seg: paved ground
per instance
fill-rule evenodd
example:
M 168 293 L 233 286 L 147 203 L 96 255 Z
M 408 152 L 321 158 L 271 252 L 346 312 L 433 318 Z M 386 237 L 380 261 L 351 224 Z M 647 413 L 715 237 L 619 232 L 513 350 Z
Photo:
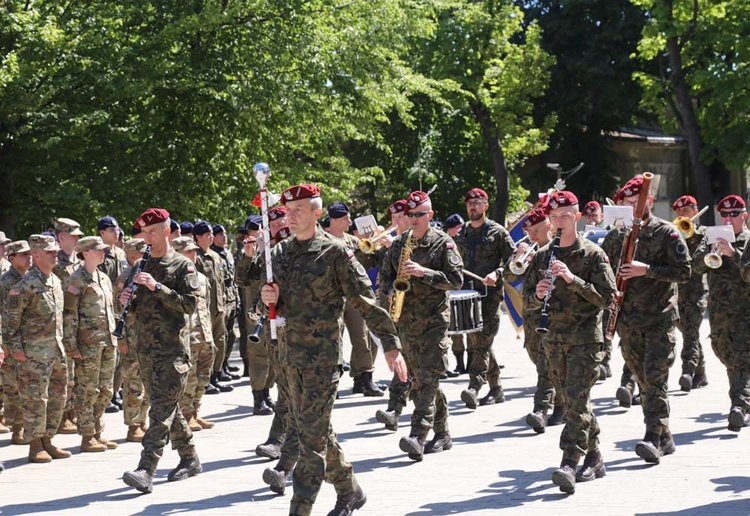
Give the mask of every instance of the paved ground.
M 351 379 L 342 380 L 342 396 L 334 411 L 334 426 L 369 501 L 356 515 L 539 514 L 626 514 L 655 515 L 750 514 L 750 468 L 746 453 L 750 427 L 738 435 L 726 430 L 727 380 L 720 364 L 707 347 L 710 385 L 687 395 L 678 388 L 679 364 L 674 366 L 671 377 L 672 425 L 678 451 L 657 466 L 647 465 L 634 454 L 634 445 L 644 434 L 640 406 L 622 410 L 614 400 L 617 377 L 595 386 L 593 401 L 602 428 L 601 445 L 608 469 L 606 478 L 579 485 L 575 496 L 562 495 L 549 479 L 559 462 L 559 426 L 537 436 L 522 421 L 532 406 L 533 369 L 521 344 L 504 319 L 494 349 L 505 368 L 502 380 L 507 397 L 506 403 L 470 411 L 462 407 L 459 396 L 467 381 L 465 376 L 443 382 L 452 409 L 450 424 L 455 445 L 452 450 L 428 457 L 421 463 L 413 463 L 398 449 L 398 438 L 409 433 L 407 417 L 403 417 L 398 434 L 387 432 L 374 420 L 374 412 L 385 405 L 385 400 L 350 395 Z M 261 479 L 262 470 L 272 464 L 253 455 L 255 446 L 266 438 L 270 417 L 251 417 L 251 393 L 247 380 L 241 380 L 233 393 L 206 397 L 205 414 L 218 423 L 214 429 L 195 434 L 204 474 L 180 483 L 166 483 L 166 473 L 178 463 L 176 452 L 168 450 L 161 462 L 153 495 L 141 495 L 121 482 L 122 471 L 136 467 L 141 445 L 123 442 L 126 431 L 120 414 L 107 414 L 107 436 L 120 443 L 119 449 L 98 454 L 80 454 L 78 436 L 57 436 L 54 442 L 74 452 L 73 458 L 42 465 L 26 463 L 27 447 L 9 446 L 9 435 L 0 435 L 0 457 L 9 469 L 0 475 L 0 515 L 57 513 L 106 515 L 195 513 L 273 515 L 286 514 L 290 497 L 273 495 Z M 332 486 L 324 485 L 315 507 L 315 514 L 327 514 L 336 500 Z M 389 376 L 382 358 L 376 376 L 385 381 Z M 623 360 L 617 351 L 613 367 L 618 374 Z M 704 344 L 708 343 L 704 324 Z

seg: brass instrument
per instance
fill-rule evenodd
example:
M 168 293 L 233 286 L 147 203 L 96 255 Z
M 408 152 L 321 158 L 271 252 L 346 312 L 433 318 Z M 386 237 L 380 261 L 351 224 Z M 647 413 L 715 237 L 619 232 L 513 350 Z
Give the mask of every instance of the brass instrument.
M 516 275 L 520 275 L 524 274 L 528 266 L 528 257 L 538 248 L 538 244 L 535 242 L 528 246 L 521 256 L 510 261 L 509 268 L 512 273 Z
M 398 229 L 396 225 L 393 225 L 383 231 L 380 235 L 370 238 L 364 238 L 360 239 L 359 245 L 359 249 L 365 254 L 370 254 L 377 251 L 381 246 L 379 243 L 380 240 L 391 233 L 394 229 Z
M 695 223 L 694 221 L 704 214 L 708 210 L 709 206 L 705 206 L 705 207 L 692 217 L 681 216 L 674 219 L 673 223 L 677 228 L 685 240 L 686 239 L 691 238 L 695 233 Z
M 393 282 L 393 288 L 395 291 L 389 309 L 390 315 L 395 324 L 400 318 L 404 303 L 406 292 L 410 290 L 411 286 L 409 277 L 404 268 L 406 262 L 410 260 L 411 255 L 414 249 L 418 248 L 418 240 L 411 237 L 413 230 L 410 229 L 406 236 L 399 260 L 399 264 L 396 277 Z
M 721 267 L 723 263 L 723 259 L 718 250 L 718 244 L 715 242 L 712 246 L 711 251 L 704 256 L 704 262 L 706 266 L 712 269 L 717 269 Z

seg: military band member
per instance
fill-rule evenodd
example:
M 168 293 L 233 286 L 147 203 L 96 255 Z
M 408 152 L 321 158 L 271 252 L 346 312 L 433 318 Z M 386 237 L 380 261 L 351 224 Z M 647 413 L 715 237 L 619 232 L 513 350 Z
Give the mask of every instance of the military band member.
M 721 217 L 721 225 L 731 225 L 735 238 L 735 243 L 722 238 L 712 246 L 705 237 L 694 254 L 693 265 L 697 272 L 706 273 L 708 284 L 708 313 L 711 342 L 714 352 L 727 370 L 731 406 L 728 416 L 728 430 L 738 432 L 750 423 L 750 342 L 748 338 L 748 313 L 750 306 L 747 293 L 750 274 L 747 246 L 750 236 L 746 223 L 748 216 L 745 201 L 739 195 L 729 195 L 721 200 L 716 207 Z M 705 258 L 711 251 L 721 256 L 721 265 L 715 269 L 707 266 Z
M 499 329 L 499 306 L 503 296 L 502 281 L 502 268 L 517 249 L 506 228 L 486 217 L 489 201 L 487 193 L 483 189 L 475 188 L 466 193 L 464 201 L 467 209 L 468 219 L 454 239 L 466 269 L 484 278 L 480 284 L 475 284 L 476 280 L 467 280 L 471 288 L 480 292 L 486 289 L 486 295 L 481 299 L 483 327 L 481 331 L 468 334 L 468 349 L 472 356 L 469 372 L 470 377 L 469 386 L 461 394 L 461 398 L 466 404 L 467 408 L 476 409 L 477 404 L 488 405 L 504 402 L 504 395 L 500 381 L 500 370 L 492 348 L 495 337 Z M 489 391 L 485 397 L 478 401 L 479 392 L 485 384 L 489 384 Z
M 690 277 L 690 258 L 685 242 L 672 224 L 654 216 L 652 210 L 654 198 L 649 194 L 634 260 L 630 264 L 620 265 L 618 274 L 628 281 L 627 288 L 617 327 L 622 352 L 629 370 L 634 374 L 640 389 L 646 430 L 643 440 L 636 444 L 636 453 L 648 463 L 658 463 L 661 456 L 674 453 L 675 447 L 669 424 L 668 380 L 670 361 L 674 352 L 675 334 L 675 322 L 678 317 L 677 304 L 677 283 L 685 283 Z M 626 183 L 618 193 L 622 198 L 622 206 L 636 207 L 643 184 L 643 177 L 635 177 Z M 625 234 L 615 229 L 608 233 L 602 248 L 621 249 Z
M 242 309 L 241 310 L 242 315 L 239 319 L 240 323 L 240 354 L 243 360 L 244 368 L 242 377 L 251 377 L 251 362 L 249 354 L 250 350 L 250 343 L 248 339 L 249 332 L 252 332 L 256 322 L 249 317 L 250 310 L 255 310 L 255 303 L 259 296 L 259 291 L 250 287 L 237 280 L 238 276 L 237 269 L 242 258 L 243 250 L 246 240 L 251 239 L 253 243 L 257 240 L 262 224 L 262 216 L 258 215 L 248 216 L 242 228 L 243 234 L 238 231 L 237 240 L 237 253 L 235 259 L 235 282 L 239 290 Z
M 467 372 L 468 359 L 466 362 L 464 357 L 466 350 L 465 340 L 463 334 L 451 335 L 452 344 L 451 348 L 456 360 L 456 367 L 454 371 L 448 373 L 448 377 L 453 377 L 458 376 Z M 455 238 L 458 233 L 464 224 L 464 220 L 460 214 L 451 214 L 446 220 L 444 225 L 445 231 L 451 238 Z
M 611 303 L 616 290 L 615 280 L 606 255 L 598 246 L 577 234 L 576 223 L 581 217 L 576 196 L 569 191 L 558 191 L 550 195 L 548 202 L 553 231 L 560 231 L 559 249 L 553 251 L 550 244 L 536 253 L 529 266 L 524 283 L 524 307 L 541 309 L 548 298 L 548 332 L 543 334 L 542 344 L 551 377 L 556 388 L 563 391 L 567 403 L 566 422 L 560 438 L 560 447 L 563 452 L 561 466 L 552 474 L 552 481 L 564 492 L 573 494 L 577 482 L 590 481 L 604 476 L 606 470 L 599 446 L 600 428 L 590 402 L 590 391 L 598 379 L 602 353 L 603 335 L 601 319 L 602 310 Z M 575 472 L 581 458 L 585 458 L 581 468 Z M 555 251 L 555 261 L 549 259 Z
M 316 222 L 322 211 L 322 202 L 318 187 L 313 185 L 297 185 L 282 193 L 282 201 L 288 208 L 289 229 L 295 234 L 273 247 L 273 285 L 263 285 L 262 300 L 266 305 L 275 303 L 281 316 L 286 319 L 286 339 L 279 353 L 289 383 L 292 415 L 296 420 L 299 437 L 300 458 L 293 475 L 294 494 L 290 505 L 290 515 L 310 515 L 323 480 L 333 483 L 337 493 L 337 503 L 331 515 L 347 515 L 364 505 L 366 498 L 353 473 L 352 466 L 345 459 L 332 428 L 330 418 L 342 370 L 342 345 L 339 322 L 343 314 L 345 300 L 352 302 L 363 314 L 370 328 L 381 340 L 389 366 L 397 371 L 402 379 L 406 379 L 405 365 L 399 353 L 400 344 L 392 323 L 385 310 L 377 306 L 366 272 L 341 242 L 318 228 Z
M 602 225 L 604 217 L 601 205 L 596 201 L 592 200 L 587 203 L 586 204 L 583 211 L 583 215 L 587 226 L 594 226 L 599 227 Z

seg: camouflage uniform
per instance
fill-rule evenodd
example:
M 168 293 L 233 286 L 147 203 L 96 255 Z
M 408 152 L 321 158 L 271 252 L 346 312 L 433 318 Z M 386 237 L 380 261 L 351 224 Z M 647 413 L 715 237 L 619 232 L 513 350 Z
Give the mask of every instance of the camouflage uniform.
M 750 409 L 750 343 L 748 339 L 748 313 L 750 306 L 747 293 L 750 276 L 750 255 L 747 250 L 747 244 L 750 239 L 750 231 L 744 229 L 735 236 L 736 241 L 732 245 L 736 251 L 732 257 L 722 256 L 722 266 L 716 269 L 707 268 L 703 259 L 712 247 L 705 238 L 696 251 L 693 260 L 693 267 L 699 273 L 706 273 L 709 288 L 708 301 L 708 312 L 711 334 L 711 344 L 715 354 L 726 368 L 729 382 L 729 395 L 732 407 L 739 407 L 746 415 Z
M 385 311 L 377 306 L 366 271 L 340 241 L 318 229 L 312 240 L 300 241 L 293 237 L 285 239 L 273 248 L 273 276 L 280 289 L 278 305 L 279 314 L 286 319 L 286 339 L 279 341 L 279 357 L 289 384 L 291 410 L 298 426 L 300 458 L 293 475 L 294 494 L 289 514 L 309 514 L 324 479 L 334 485 L 338 496 L 352 493 L 359 488 L 353 471 L 336 439 L 330 419 L 342 371 L 343 354 L 340 322 L 346 299 L 361 310 L 371 330 L 380 338 L 385 351 L 401 348 L 392 323 Z
M 196 269 L 207 277 L 209 283 L 211 295 L 209 305 L 213 338 L 216 351 L 213 368 L 214 372 L 218 374 L 221 370 L 226 350 L 226 337 L 225 302 L 226 298 L 224 269 L 223 261 L 219 255 L 210 249 L 205 251 L 200 248 L 197 250 Z
M 64 286 L 63 343 L 68 356 L 77 351 L 84 357 L 76 360 L 74 396 L 76 410 L 78 417 L 78 433 L 85 436 L 93 436 L 103 429 L 102 415 L 113 394 L 113 380 L 116 357 L 115 339 L 111 333 L 115 328 L 115 319 L 113 305 L 112 285 L 108 277 L 98 269 L 92 275 L 82 265 L 69 277 Z
M 689 279 L 691 270 L 687 245 L 672 224 L 652 215 L 642 227 L 634 260 L 648 264 L 649 268 L 646 276 L 629 279 L 617 327 L 621 347 L 626 363 L 635 376 L 640 389 L 647 435 L 658 440 L 662 436 L 670 436 L 669 423 L 668 379 L 670 360 L 674 350 L 674 326 L 678 316 L 676 283 L 684 283 Z M 603 248 L 621 249 L 624 232 L 612 229 L 605 238 Z
M 543 350 L 546 356 L 550 375 L 556 388 L 563 391 L 567 404 L 566 423 L 560 438 L 560 447 L 563 452 L 563 459 L 577 464 L 581 457 L 598 449 L 600 429 L 590 402 L 590 390 L 598 379 L 602 353 L 603 337 L 601 319 L 602 310 L 610 304 L 616 290 L 615 280 L 606 255 L 599 247 L 580 235 L 571 246 L 558 248 L 557 259 L 564 263 L 575 277 L 570 285 L 561 278 L 556 278 L 548 306 L 548 333 L 542 337 Z M 528 268 L 524 282 L 524 309 L 540 310 L 544 303 L 536 296 L 536 286 L 543 278 L 548 266 L 551 252 L 550 243 L 535 254 Z
M 63 293 L 59 279 L 54 274 L 47 276 L 34 265 L 27 274 L 9 290 L 6 307 L 7 343 L 10 352 L 23 351 L 29 359 L 17 362 L 18 387 L 22 402 L 26 439 L 30 440 L 54 437 L 62 417 L 67 391 L 67 371 L 62 343 L 63 331 Z
M 707 305 L 708 288 L 705 274 L 696 270 L 694 265 L 689 282 L 678 284 L 678 298 L 679 318 L 676 324 L 682 334 L 683 342 L 681 355 L 682 365 L 682 373 L 690 375 L 691 379 L 696 376 L 705 376 L 705 358 L 699 336 L 699 331 Z M 696 226 L 694 235 L 686 240 L 690 255 L 694 256 L 703 239 L 703 229 Z
M 179 408 L 179 401 L 184 393 L 188 372 L 190 368 L 189 316 L 196 310 L 199 281 L 194 264 L 170 248 L 165 256 L 157 258 L 151 257 L 144 266 L 144 272 L 150 273 L 162 287 L 152 291 L 140 285 L 131 304 L 136 318 L 135 329 L 136 333 L 138 358 L 145 388 L 150 397 L 149 427 L 142 441 L 143 449 L 138 469 L 146 470 L 153 475 L 165 446 L 170 440 L 182 459 L 189 459 L 196 456 L 192 434 Z
M 63 286 L 70 276 L 80 267 L 81 263 L 75 252 L 68 255 L 61 248 L 58 252 L 58 262 L 52 272 L 59 278 Z M 74 396 L 75 376 L 75 361 L 69 356 L 65 357 L 68 375 L 67 386 L 67 398 L 65 408 L 65 413 L 72 421 L 75 410 Z M 74 434 L 74 426 L 70 429 Z
M 487 295 L 482 298 L 482 311 L 483 327 L 482 331 L 468 334 L 468 350 L 472 355 L 469 371 L 470 379 L 468 388 L 478 393 L 484 384 L 489 383 L 489 387 L 500 392 L 497 401 L 501 401 L 502 393 L 499 368 L 492 347 L 494 339 L 498 331 L 500 318 L 499 307 L 503 297 L 502 282 L 502 266 L 511 258 L 516 248 L 514 242 L 505 228 L 491 220 L 487 220 L 480 228 L 474 228 L 470 222 L 466 222 L 454 239 L 457 245 L 466 268 L 481 277 L 493 272 L 497 272 L 498 280 L 496 287 L 486 287 Z M 466 279 L 468 284 L 481 293 L 485 287 L 478 280 Z
M 0 326 L 2 330 L 2 340 L 5 357 L 0 373 L 2 374 L 3 402 L 5 413 L 6 424 L 14 429 L 24 427 L 21 396 L 18 389 L 17 366 L 17 361 L 9 352 L 8 344 L 9 340 L 7 323 L 3 324 L 2 321 L 7 321 L 7 317 L 4 313 L 6 309 L 6 304 L 8 293 L 22 278 L 21 274 L 12 267 L 0 276 L 0 312 L 2 316 L 0 320 Z
M 415 406 L 411 421 L 411 435 L 420 437 L 423 443 L 430 429 L 434 427 L 435 434 L 448 432 L 448 404 L 439 384 L 440 377 L 447 369 L 447 351 L 451 345 L 451 340 L 446 334 L 450 323 L 449 290 L 460 288 L 462 280 L 462 261 L 453 241 L 447 234 L 430 227 L 411 254 L 410 260 L 428 269 L 423 277 L 409 277 L 411 288 L 406 294 L 402 314 L 396 325 L 402 344 L 412 383 L 409 395 Z M 385 257 L 380 272 L 380 286 L 379 294 L 381 306 L 387 306 L 389 292 L 397 275 L 404 246 L 412 231 L 401 235 L 394 241 Z M 404 385 L 395 376 L 391 384 L 388 409 L 400 414 L 406 402 Z
M 222 261 L 223 284 L 225 289 L 225 308 L 226 312 L 225 319 L 226 340 L 223 361 L 226 361 L 230 356 L 236 341 L 236 334 L 234 330 L 234 326 L 238 315 L 238 298 L 239 294 L 234 282 L 235 272 L 235 264 L 232 256 L 226 249 L 213 245 L 209 248 L 221 257 Z
M 185 392 L 180 402 L 182 411 L 198 415 L 201 404 L 201 399 L 210 380 L 215 353 L 208 302 L 210 298 L 210 288 L 206 276 L 198 272 L 199 282 L 197 306 L 195 311 L 190 317 L 190 341 L 191 365 L 186 384 Z
M 103 263 L 99 265 L 99 270 L 105 273 L 109 278 L 112 284 L 114 284 L 119 276 L 129 268 L 125 252 L 117 246 L 110 246 L 110 248 L 105 251 L 105 258 Z

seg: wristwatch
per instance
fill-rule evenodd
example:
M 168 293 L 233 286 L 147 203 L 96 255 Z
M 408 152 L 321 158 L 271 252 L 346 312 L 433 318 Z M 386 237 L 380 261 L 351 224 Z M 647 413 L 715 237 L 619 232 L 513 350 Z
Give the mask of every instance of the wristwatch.
M 162 287 L 162 284 L 158 282 L 157 282 L 155 286 L 155 291 L 160 291 Z

